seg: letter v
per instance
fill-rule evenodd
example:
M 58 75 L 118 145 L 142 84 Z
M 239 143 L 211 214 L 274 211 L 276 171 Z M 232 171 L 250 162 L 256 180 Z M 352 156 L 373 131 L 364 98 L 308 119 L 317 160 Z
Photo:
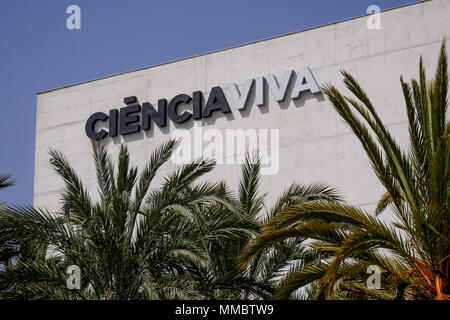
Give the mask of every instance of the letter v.
M 285 72 L 284 72 L 281 84 L 279 86 L 276 78 L 273 74 L 269 74 L 264 77 L 266 80 L 273 95 L 275 100 L 279 102 L 284 100 L 286 96 L 288 86 L 294 72 L 293 70 L 289 70 Z
M 229 92 L 231 95 L 235 105 L 238 110 L 241 110 L 245 108 L 248 101 L 249 95 L 254 83 L 254 79 L 249 79 L 245 82 L 242 93 L 240 93 L 238 86 L 234 83 L 230 83 L 227 87 Z

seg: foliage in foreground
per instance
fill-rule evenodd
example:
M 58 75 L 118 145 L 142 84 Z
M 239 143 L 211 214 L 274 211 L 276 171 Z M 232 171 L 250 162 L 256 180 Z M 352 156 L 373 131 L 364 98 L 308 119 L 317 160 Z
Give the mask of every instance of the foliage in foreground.
M 5 238 L 0 236 L 0 263 L 3 267 L 9 265 L 12 258 L 18 253 L 17 246 L 11 243 L 10 239 Z M 6 188 L 14 185 L 15 180 L 9 175 L 0 174 L 0 189 Z M 0 212 L 5 206 L 5 204 L 0 202 Z
M 327 85 L 323 89 L 335 109 L 361 142 L 376 175 L 386 190 L 373 214 L 356 207 L 322 200 L 308 202 L 286 208 L 275 215 L 265 224 L 260 235 L 252 240 L 245 249 L 240 259 L 243 266 L 282 241 L 289 239 L 308 238 L 308 252 L 317 258 L 296 271 L 292 271 L 276 290 L 276 298 L 287 299 L 301 288 L 308 290 L 314 299 L 450 299 L 450 124 L 447 118 L 448 70 L 447 57 L 443 40 L 435 80 L 427 82 L 422 60 L 419 65 L 419 81 L 413 80 L 410 85 L 401 80 L 409 124 L 410 149 L 404 152 L 383 124 L 370 100 L 358 83 L 349 73 L 343 72 L 345 85 L 356 98 L 345 96 L 332 85 Z M 367 267 L 374 264 L 381 268 L 381 289 L 369 289 L 366 285 Z M 389 206 L 395 215 L 394 221 L 385 222 L 377 216 Z
M 448 299 L 450 294 L 449 202 L 450 198 L 450 124 L 447 118 L 448 68 L 444 42 L 442 46 L 436 75 L 433 81 L 427 82 L 421 58 L 419 66 L 419 79 L 407 84 L 401 79 L 409 125 L 410 149 L 405 153 L 387 130 L 365 92 L 350 74 L 343 72 L 345 85 L 356 98 L 345 96 L 330 84 L 322 88 L 333 106 L 360 141 L 378 178 L 386 190 L 373 214 L 359 208 L 342 203 L 335 190 L 320 184 L 305 186 L 294 184 L 284 191 L 272 209 L 265 209 L 265 196 L 259 192 L 259 159 L 248 156 L 242 170 L 242 180 L 236 193 L 223 182 L 197 182 L 215 167 L 212 161 L 201 159 L 185 165 L 166 175 L 156 189 L 153 181 L 160 168 L 170 157 L 177 142 L 169 141 L 156 149 L 141 173 L 129 164 L 129 155 L 125 146 L 121 146 L 116 168 L 102 145 L 94 144 L 93 150 L 100 200 L 94 201 L 73 169 L 62 154 L 51 150 L 51 164 L 65 183 L 61 211 L 55 212 L 25 207 L 2 207 L 0 211 L 0 244 L 10 240 L 21 245 L 18 262 L 0 273 L 0 298 L 53 299 L 175 299 L 304 298 L 327 299 Z M 69 290 L 66 286 L 66 267 L 78 264 L 82 272 L 82 290 Z M 366 286 L 367 267 L 374 264 L 381 268 L 382 289 L 371 289 Z M 377 216 L 389 206 L 394 214 L 394 221 L 387 222 Z M 9 183 L 1 176 L 0 187 Z
M 65 157 L 59 151 L 51 150 L 51 164 L 66 185 L 61 200 L 61 211 L 53 212 L 25 207 L 6 208 L 0 216 L 0 234 L 21 244 L 21 253 L 17 263 L 0 273 L 0 297 L 5 298 L 46 299 L 208 299 L 273 298 L 273 283 L 289 260 L 301 258 L 302 250 L 295 241 L 283 244 L 264 259 L 252 264 L 245 273 L 237 265 L 238 256 L 248 240 L 259 232 L 262 222 L 259 218 L 264 206 L 264 198 L 258 191 L 260 164 L 258 157 L 247 157 L 242 169 L 242 178 L 236 195 L 222 182 L 209 182 L 197 183 L 198 179 L 214 168 L 214 162 L 203 159 L 187 164 L 164 176 L 161 183 L 155 188 L 155 178 L 160 167 L 168 161 L 177 143 L 171 140 L 155 150 L 143 171 L 138 174 L 138 170 L 130 165 L 127 148 L 121 145 L 116 169 L 104 146 L 93 143 L 93 155 L 97 177 L 99 200 L 95 202 Z M 336 199 L 334 189 L 320 185 L 304 186 L 292 185 L 281 197 L 271 214 L 288 205 L 314 199 Z M 66 270 L 72 264 L 81 268 L 81 290 L 68 290 Z

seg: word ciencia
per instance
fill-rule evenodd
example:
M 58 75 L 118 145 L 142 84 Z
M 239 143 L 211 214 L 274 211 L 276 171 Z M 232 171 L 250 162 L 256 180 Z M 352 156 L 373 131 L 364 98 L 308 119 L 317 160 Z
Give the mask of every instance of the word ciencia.
M 211 90 L 204 106 L 203 105 L 204 97 L 202 91 L 195 91 L 190 95 L 183 93 L 177 95 L 170 100 L 164 99 L 158 99 L 157 110 L 149 101 L 139 104 L 136 97 L 132 96 L 124 98 L 125 107 L 109 110 L 109 114 L 102 112 L 96 112 L 89 117 L 85 126 L 86 135 L 92 140 L 100 140 L 108 136 L 112 137 L 130 134 L 151 129 L 151 121 L 160 127 L 166 127 L 168 118 L 175 123 L 183 123 L 191 119 L 198 120 L 211 117 L 214 112 L 230 113 L 231 109 L 223 90 L 220 86 L 215 86 Z M 307 91 L 314 93 L 319 93 L 320 89 L 313 75 L 308 67 L 303 67 L 296 72 L 289 70 L 284 73 L 279 81 L 273 74 L 246 80 L 241 89 L 234 83 L 227 84 L 227 89 L 237 110 L 242 110 L 246 108 L 252 91 L 255 91 L 255 105 L 260 106 L 265 105 L 265 83 L 270 90 L 274 99 L 278 102 L 283 102 L 287 99 L 288 88 L 292 86 L 292 90 L 289 99 L 299 98 L 302 92 Z M 108 131 L 103 128 L 95 129 L 99 121 L 107 127 Z M 191 110 L 187 110 L 186 106 L 192 104 Z M 185 108 L 179 112 L 183 104 Z

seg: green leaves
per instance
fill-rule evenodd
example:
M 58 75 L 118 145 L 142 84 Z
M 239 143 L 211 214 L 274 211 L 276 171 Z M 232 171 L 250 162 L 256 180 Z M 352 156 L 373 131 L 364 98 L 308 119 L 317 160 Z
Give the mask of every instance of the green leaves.
M 94 202 L 81 180 L 62 153 L 55 150 L 50 151 L 50 164 L 64 182 L 61 211 L 52 213 L 27 207 L 7 207 L 0 215 L 0 233 L 4 239 L 13 239 L 28 246 L 35 260 L 27 260 L 20 255 L 18 264 L 0 273 L 0 295 L 4 297 L 58 298 L 121 299 L 182 297 L 185 288 L 192 287 L 192 280 L 187 275 L 192 268 L 204 268 L 209 265 L 208 234 L 203 233 L 201 221 L 205 219 L 210 209 L 223 208 L 222 215 L 228 215 L 227 199 L 223 197 L 221 186 L 214 184 L 193 185 L 197 179 L 213 169 L 214 163 L 208 160 L 187 164 L 169 174 L 157 193 L 150 190 L 152 182 L 160 167 L 167 162 L 178 142 L 170 140 L 154 150 L 142 172 L 130 165 L 130 157 L 126 146 L 120 146 L 117 162 L 111 161 L 105 145 L 93 143 L 93 156 L 98 184 L 99 202 Z M 82 293 L 73 294 L 65 288 L 63 265 L 46 257 L 46 250 L 64 258 L 65 264 L 75 264 L 80 266 L 84 283 Z M 43 274 L 55 273 L 44 281 Z M 196 219 L 200 221 L 196 224 L 191 222 Z
M 232 192 L 223 181 L 196 182 L 214 169 L 214 161 L 202 159 L 183 165 L 164 175 L 160 185 L 154 185 L 154 178 L 170 158 L 179 142 L 171 140 L 154 149 L 142 171 L 131 165 L 127 146 L 121 145 L 116 163 L 111 160 L 105 145 L 93 143 L 93 155 L 98 185 L 99 201 L 94 201 L 78 175 L 60 151 L 50 150 L 50 164 L 64 182 L 61 211 L 53 212 L 25 207 L 2 207 L 0 214 L 0 241 L 13 241 L 21 244 L 18 264 L 0 272 L 0 296 L 5 298 L 110 299 L 204 299 L 269 298 L 288 299 L 296 297 L 322 299 L 415 299 L 448 298 L 450 294 L 450 124 L 448 120 L 448 63 L 443 40 L 434 80 L 428 82 L 421 57 L 419 63 L 419 78 L 408 83 L 400 78 L 407 113 L 410 142 L 409 149 L 399 145 L 385 126 L 368 96 L 352 75 L 343 70 L 344 84 L 352 96 L 344 95 L 332 85 L 325 85 L 323 90 L 334 108 L 359 139 L 376 175 L 386 190 L 378 202 L 374 213 L 343 203 L 337 190 L 321 183 L 306 185 L 294 183 L 281 193 L 273 208 L 266 208 L 265 196 L 260 189 L 260 159 L 258 153 L 248 154 L 242 167 L 242 177 L 236 193 Z M 73 293 L 64 287 L 65 266 L 75 264 L 81 268 L 83 277 L 82 290 Z M 381 270 L 382 289 L 378 290 L 366 288 L 367 268 L 376 264 Z M 392 221 L 382 220 L 379 215 L 389 207 L 397 218 Z M 1 175 L 0 188 L 14 183 L 9 176 Z
M 90 196 L 75 171 L 70 165 L 62 153 L 56 150 L 50 150 L 50 164 L 59 176 L 61 177 L 65 184 L 65 190 L 62 196 L 63 211 L 68 212 L 69 211 L 73 213 L 73 217 L 81 223 L 90 217 L 91 213 L 92 204 Z
M 15 181 L 16 180 L 12 178 L 11 175 L 0 174 L 0 189 L 14 185 Z
M 27 207 L 13 207 L 0 214 L 0 233 L 4 239 L 13 239 L 26 245 L 31 255 L 19 257 L 19 263 L 0 274 L 0 296 L 5 298 L 62 299 L 126 299 L 235 298 L 250 294 L 270 297 L 271 285 L 246 276 L 236 267 L 238 255 L 247 241 L 261 228 L 257 216 L 263 207 L 262 197 L 257 196 L 259 184 L 259 165 L 251 166 L 249 156 L 244 167 L 240 193 L 236 196 L 222 181 L 197 183 L 198 179 L 214 169 L 216 163 L 207 159 L 199 159 L 181 166 L 166 174 L 158 187 L 152 183 L 159 170 L 170 158 L 179 142 L 171 140 L 155 148 L 141 172 L 131 165 L 127 146 L 121 145 L 116 162 L 112 161 L 104 144 L 92 143 L 94 162 L 98 185 L 99 201 L 93 201 L 88 190 L 62 153 L 55 150 L 50 151 L 50 163 L 65 185 L 62 197 L 62 209 L 53 213 Z M 82 291 L 73 292 L 64 287 L 65 267 L 70 264 L 74 264 L 80 267 L 82 275 Z M 54 273 L 52 277 L 44 278 L 47 273 Z
M 240 204 L 244 214 L 250 217 L 255 217 L 262 210 L 264 198 L 264 195 L 259 195 L 260 170 L 261 164 L 259 155 L 256 151 L 253 155 L 247 154 L 245 160 L 245 162 L 242 167 L 242 178 L 239 187 L 238 191 Z
M 298 289 L 309 289 L 314 298 L 325 299 L 431 299 L 436 293 L 438 298 L 448 298 L 450 293 L 450 249 L 449 245 L 450 193 L 450 165 L 449 122 L 447 118 L 448 68 L 444 39 L 434 80 L 427 83 L 421 57 L 419 64 L 419 81 L 412 80 L 410 85 L 400 79 L 408 117 L 410 144 L 409 153 L 405 153 L 383 124 L 368 96 L 353 77 L 348 72 L 342 71 L 345 86 L 356 98 L 345 96 L 332 85 L 326 85 L 323 89 L 335 109 L 359 139 L 369 159 L 375 174 L 386 189 L 378 203 L 374 215 L 355 207 L 326 199 L 322 200 L 309 199 L 297 204 L 292 203 L 294 186 L 282 196 L 270 218 L 263 227 L 261 234 L 250 242 L 241 256 L 242 265 L 260 257 L 261 253 L 288 239 L 305 239 L 302 245 L 318 258 L 290 272 L 276 291 L 276 298 L 285 299 L 299 295 Z M 382 290 L 367 289 L 365 268 L 373 264 L 382 267 Z M 398 219 L 386 222 L 376 217 L 389 206 Z M 437 286 L 437 279 L 441 279 L 441 286 Z M 284 204 L 289 206 L 283 209 L 278 207 Z

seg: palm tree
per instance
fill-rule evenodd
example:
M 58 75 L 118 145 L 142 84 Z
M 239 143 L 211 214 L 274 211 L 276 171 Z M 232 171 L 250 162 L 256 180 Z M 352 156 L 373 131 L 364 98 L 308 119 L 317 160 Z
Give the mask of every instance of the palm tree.
M 236 266 L 239 253 L 242 247 L 251 237 L 256 235 L 259 228 L 259 223 L 256 215 L 247 211 L 242 204 L 242 199 L 237 197 L 224 182 L 218 182 L 217 187 L 217 196 L 227 201 L 218 201 L 209 207 L 204 215 L 198 215 L 192 219 L 202 233 L 207 239 L 207 246 L 209 262 L 206 266 L 191 268 L 191 273 L 195 282 L 196 288 L 205 299 L 237 299 L 247 294 L 252 294 L 258 296 L 270 296 L 272 288 L 256 281 L 245 277 Z M 252 166 L 248 157 L 243 167 L 244 171 Z M 245 176 L 242 180 L 248 182 L 249 177 Z
M 260 216 L 265 213 L 269 217 L 280 208 L 312 199 L 338 200 L 335 190 L 323 185 L 302 186 L 294 184 L 281 196 L 272 210 L 264 211 L 264 196 L 259 192 L 260 160 L 256 155 L 252 158 L 248 155 L 242 169 L 242 178 L 237 194 L 231 191 L 223 181 L 194 184 L 197 179 L 214 168 L 214 162 L 201 159 L 183 166 L 166 176 L 158 189 L 149 189 L 158 170 L 170 157 L 177 143 L 170 140 L 155 150 L 148 164 L 138 178 L 137 169 L 129 166 L 129 155 L 125 146 L 121 146 L 115 170 L 104 145 L 93 144 L 93 153 L 97 176 L 99 201 L 94 202 L 71 166 L 61 153 L 54 150 L 50 151 L 51 164 L 65 183 L 61 211 L 54 212 L 26 207 L 9 207 L 0 216 L 0 233 L 20 243 L 26 243 L 27 255 L 21 254 L 16 265 L 10 266 L 0 274 L 0 294 L 3 298 L 56 299 L 170 299 L 175 298 L 208 299 L 273 298 L 273 284 L 291 260 L 303 258 L 301 247 L 293 247 L 291 243 L 282 244 L 273 251 L 248 264 L 244 271 L 237 267 L 238 257 L 246 243 L 259 232 L 263 221 Z M 67 269 L 71 264 L 81 268 L 81 290 L 70 290 L 66 287 Z
M 255 283 L 267 290 L 260 294 L 248 291 L 238 297 L 245 299 L 254 298 L 272 299 L 274 295 L 273 287 L 280 283 L 287 273 L 298 269 L 314 257 L 301 246 L 304 238 L 285 239 L 278 242 L 268 250 L 256 254 L 242 264 L 236 267 L 240 256 L 251 237 L 248 235 L 240 239 L 238 247 L 226 242 L 221 242 L 221 250 L 227 250 L 234 263 L 233 272 L 239 274 L 238 280 L 242 283 Z M 261 235 L 264 229 L 264 225 L 279 211 L 289 206 L 316 200 L 327 201 L 333 203 L 342 201 L 340 196 L 335 189 L 325 184 L 319 183 L 304 185 L 293 183 L 281 194 L 271 208 L 266 207 L 266 195 L 260 191 L 260 169 L 261 165 L 259 156 L 257 152 L 252 155 L 248 154 L 242 169 L 242 176 L 238 191 L 238 205 L 243 215 L 249 218 L 254 223 L 253 231 L 256 231 L 256 237 Z
M 0 264 L 3 266 L 7 266 L 12 258 L 17 255 L 18 251 L 16 246 L 11 243 L 8 239 L 3 239 L 3 237 L 0 237 Z M 2 175 L 4 174 L 0 175 L 0 189 L 1 189 L 14 185 L 15 181 L 10 175 Z M 4 203 L 0 203 L 0 212 L 5 207 Z
M 65 190 L 61 197 L 62 207 L 60 211 L 51 213 L 45 210 L 26 207 L 7 208 L 0 216 L 0 234 L 27 243 L 35 259 L 23 258 L 0 274 L 0 291 L 3 298 L 90 299 L 145 299 L 200 298 L 202 293 L 195 289 L 195 281 L 191 270 L 205 268 L 209 262 L 208 245 L 209 237 L 215 236 L 199 228 L 199 223 L 193 223 L 198 219 L 205 219 L 209 212 L 220 205 L 230 207 L 220 185 L 210 182 L 194 184 L 196 180 L 214 168 L 214 162 L 202 159 L 182 166 L 165 177 L 158 188 L 153 188 L 152 182 L 158 170 L 170 157 L 178 142 L 170 141 L 163 144 L 154 151 L 147 165 L 139 175 L 137 169 L 129 165 L 129 156 L 126 146 L 121 145 L 116 170 L 103 144 L 93 144 L 93 153 L 97 176 L 99 200 L 94 202 L 77 175 L 64 156 L 54 149 L 50 153 L 52 166 L 65 182 Z M 81 271 L 81 290 L 69 290 L 66 286 L 67 275 L 66 270 L 69 265 L 77 265 Z M 217 226 L 216 230 L 235 238 L 236 229 L 222 230 Z
M 444 40 L 441 47 L 438 65 L 434 80 L 427 82 L 421 57 L 419 65 L 419 81 L 413 80 L 410 85 L 400 79 L 408 115 L 410 144 L 408 152 L 403 151 L 383 124 L 367 95 L 354 78 L 348 73 L 343 71 L 344 83 L 357 99 L 341 94 L 333 85 L 326 85 L 323 89 L 335 109 L 361 142 L 376 175 L 387 191 L 379 201 L 374 214 L 353 206 L 325 201 L 312 201 L 293 206 L 280 211 L 267 222 L 261 235 L 250 242 L 241 257 L 243 263 L 279 242 L 289 238 L 308 238 L 307 248 L 311 255 L 316 255 L 317 259 L 290 273 L 276 291 L 276 298 L 287 299 L 301 288 L 307 288 L 314 299 L 449 299 L 450 289 L 450 124 L 447 117 L 448 66 Z M 381 289 L 370 288 L 366 285 L 367 267 L 376 264 L 381 270 Z M 387 207 L 391 208 L 395 217 L 388 223 L 376 217 Z

